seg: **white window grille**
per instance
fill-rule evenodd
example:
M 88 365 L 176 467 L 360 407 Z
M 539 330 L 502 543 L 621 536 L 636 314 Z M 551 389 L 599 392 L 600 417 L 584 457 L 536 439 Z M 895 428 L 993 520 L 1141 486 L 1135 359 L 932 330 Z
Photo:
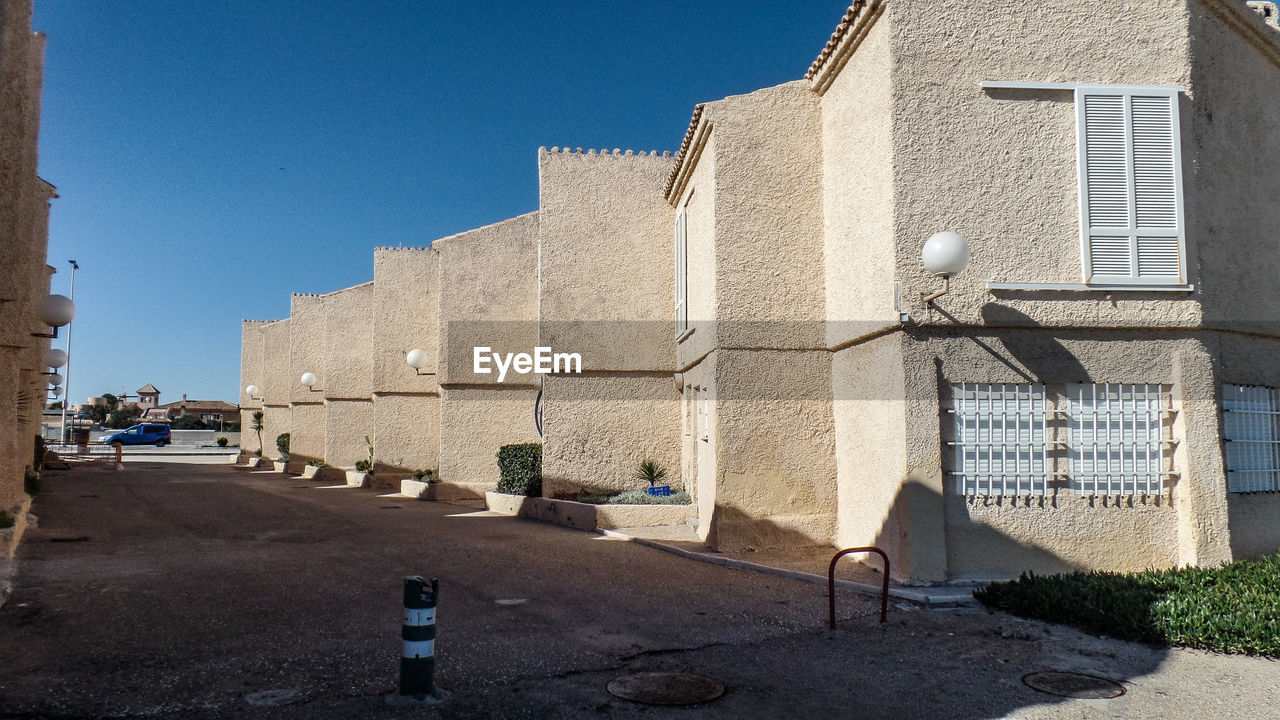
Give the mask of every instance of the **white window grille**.
M 1042 495 L 1047 493 L 1051 466 L 1049 459 L 1048 408 L 1044 385 L 963 383 L 953 386 L 953 406 L 955 438 L 951 443 L 955 449 L 955 472 L 958 492 L 965 495 Z
M 1223 424 L 1229 492 L 1280 492 L 1280 391 L 1274 388 L 1255 386 L 1223 385 Z
M 1166 386 L 1155 384 L 1081 384 L 1068 387 L 1068 452 L 1072 491 L 1087 495 L 1151 495 L 1164 491 L 1164 479 L 1172 473 L 1165 469 L 1171 439 L 1166 437 L 1166 417 L 1172 414 L 1170 396 Z
M 1177 88 L 1159 87 L 1080 86 L 1075 89 L 1083 269 L 1086 284 L 1181 284 L 1186 282 L 1180 138 Z
M 687 235 L 686 206 L 682 205 L 677 212 L 674 231 L 675 259 L 675 335 L 677 339 L 685 335 L 688 329 L 687 272 Z

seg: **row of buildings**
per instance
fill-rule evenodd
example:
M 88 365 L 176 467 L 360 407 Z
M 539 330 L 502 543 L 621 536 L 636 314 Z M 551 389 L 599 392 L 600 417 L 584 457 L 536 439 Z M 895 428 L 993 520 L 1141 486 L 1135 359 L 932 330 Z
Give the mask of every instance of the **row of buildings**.
M 291 432 L 293 459 L 350 467 L 373 447 L 378 475 L 394 479 L 415 468 L 435 466 L 457 494 L 494 489 L 498 446 L 540 440 L 544 445 L 544 495 L 636 487 L 635 465 L 653 458 L 693 495 L 690 520 L 713 549 L 875 544 L 888 552 L 901 579 L 932 582 L 1089 568 L 1125 571 L 1253 557 L 1280 548 L 1280 263 L 1280 15 L 1274 2 L 1179 0 L 1166 3 L 856 0 L 802 80 L 698 105 L 676 154 L 540 148 L 538 211 L 411 249 L 375 249 L 372 282 L 324 295 L 294 295 L 287 320 L 244 322 L 242 373 L 245 448 L 253 452 L 252 413 L 264 412 L 263 451 L 271 457 L 278 433 Z M 921 266 L 921 244 L 942 230 L 968 238 L 968 269 L 944 281 Z M 497 373 L 501 357 L 541 347 L 581 356 L 581 371 Z
M 43 75 L 44 35 L 31 32 L 32 6 L 30 0 L 7 0 L 0 4 L 0 268 L 5 269 L 0 275 L 0 512 L 20 518 L 27 504 L 23 478 L 34 464 L 35 439 L 41 432 L 41 421 L 49 384 L 47 353 L 54 331 L 41 320 L 41 305 L 49 295 L 50 279 L 55 270 L 46 263 L 50 200 L 56 197 L 55 188 L 37 176 L 37 152 Z M 12 547 L 0 544 L 0 550 L 12 552 Z

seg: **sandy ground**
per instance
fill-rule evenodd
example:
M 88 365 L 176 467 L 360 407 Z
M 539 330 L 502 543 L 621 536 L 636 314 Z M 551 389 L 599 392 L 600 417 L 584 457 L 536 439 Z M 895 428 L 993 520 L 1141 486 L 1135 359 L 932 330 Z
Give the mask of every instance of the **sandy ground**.
M 876 623 L 874 600 L 842 595 L 840 631 L 825 629 L 825 587 L 699 563 L 633 543 L 443 504 L 381 496 L 370 490 L 322 489 L 309 481 L 212 465 L 140 464 L 118 472 L 85 468 L 49 474 L 33 509 L 41 521 L 20 547 L 15 591 L 0 613 L 0 717 L 168 717 L 721 718 L 1197 718 L 1280 718 L 1280 664 L 1270 660 L 1155 648 L 1089 636 L 1068 628 L 973 609 L 944 611 L 892 606 L 888 624 Z M 409 573 L 440 577 L 438 683 L 447 693 L 433 708 L 391 708 L 383 700 L 397 683 L 401 578 Z M 697 707 L 667 708 L 636 704 L 609 696 L 604 685 L 619 675 L 653 669 L 700 673 L 725 683 L 724 697 Z M 1080 670 L 1121 681 L 1127 694 L 1112 700 L 1067 700 L 1033 691 L 1020 682 L 1024 673 L 1047 669 Z

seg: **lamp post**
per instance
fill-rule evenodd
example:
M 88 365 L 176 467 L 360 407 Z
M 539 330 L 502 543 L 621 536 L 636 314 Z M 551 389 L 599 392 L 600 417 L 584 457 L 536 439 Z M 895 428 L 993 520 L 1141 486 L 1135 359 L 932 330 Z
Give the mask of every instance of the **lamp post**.
M 66 377 L 63 396 L 60 438 L 64 444 L 67 440 L 67 430 L 66 426 L 67 416 L 67 404 L 70 396 L 69 389 L 71 340 L 71 324 L 69 320 L 67 324 L 66 367 Z M 75 275 L 79 265 L 74 259 L 69 261 L 71 268 L 70 290 L 69 298 L 74 304 L 74 291 Z

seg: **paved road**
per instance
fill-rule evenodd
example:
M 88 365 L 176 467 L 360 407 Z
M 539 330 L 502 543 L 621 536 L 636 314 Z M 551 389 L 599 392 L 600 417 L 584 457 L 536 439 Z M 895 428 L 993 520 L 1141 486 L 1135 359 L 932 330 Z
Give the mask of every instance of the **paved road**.
M 1276 717 L 1278 664 L 1264 660 L 1155 649 L 1085 636 L 1072 630 L 975 611 L 892 611 L 888 625 L 876 624 L 868 599 L 845 601 L 843 630 L 825 631 L 823 587 L 697 563 L 641 546 L 523 520 L 472 515 L 466 508 L 378 496 L 370 490 L 319 489 L 309 481 L 215 466 L 139 465 L 117 472 L 84 468 L 50 475 L 34 509 L 41 521 L 22 545 L 15 593 L 0 611 L 0 717 L 366 718 L 393 717 L 843 718 L 1130 717 Z M 388 708 L 381 697 L 396 685 L 402 575 L 419 573 L 440 577 L 438 684 L 448 692 L 438 709 Z M 695 708 L 650 708 L 611 697 L 604 684 L 620 674 L 650 670 L 697 672 L 716 677 L 729 688 L 723 698 Z M 1116 700 L 1062 701 L 1022 686 L 1022 674 L 1047 667 L 1083 670 L 1123 680 L 1129 692 Z

